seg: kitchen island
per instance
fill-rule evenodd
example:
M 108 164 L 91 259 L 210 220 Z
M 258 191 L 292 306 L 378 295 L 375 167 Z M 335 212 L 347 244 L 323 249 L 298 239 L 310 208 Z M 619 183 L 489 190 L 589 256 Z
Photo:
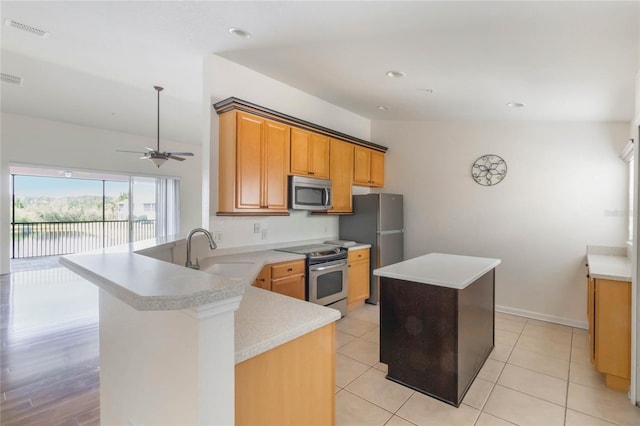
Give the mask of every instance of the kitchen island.
M 86 254 L 63 256 L 61 263 L 99 287 L 100 343 L 100 403 L 102 424 L 256 424 L 258 419 L 265 424 L 302 424 L 318 419 L 325 424 L 333 424 L 335 406 L 335 321 L 341 317 L 338 311 L 252 287 L 251 284 L 265 263 L 294 260 L 301 256 L 269 250 L 235 256 L 212 256 L 194 237 L 194 256 L 199 256 L 202 270 L 184 268 L 184 239 L 176 238 L 137 243 Z M 309 371 L 309 362 L 315 367 Z
M 380 291 L 380 361 L 388 365 L 387 378 L 455 406 L 459 406 L 466 393 L 494 346 L 495 269 L 501 262 L 497 259 L 433 253 L 374 270 L 374 275 L 381 276 Z

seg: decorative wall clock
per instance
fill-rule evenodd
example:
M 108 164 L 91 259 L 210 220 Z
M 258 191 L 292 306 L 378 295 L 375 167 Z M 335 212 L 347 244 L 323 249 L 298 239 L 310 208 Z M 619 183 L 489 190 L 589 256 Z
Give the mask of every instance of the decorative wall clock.
M 500 183 L 506 175 L 507 171 L 507 164 L 502 158 L 496 155 L 488 154 L 480 157 L 475 161 L 472 167 L 472 176 L 476 183 L 485 186 L 491 186 Z

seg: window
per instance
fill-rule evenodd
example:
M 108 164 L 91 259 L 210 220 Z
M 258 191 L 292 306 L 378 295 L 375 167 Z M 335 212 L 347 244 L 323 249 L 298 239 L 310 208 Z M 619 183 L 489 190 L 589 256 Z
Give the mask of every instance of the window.
M 144 177 L 81 171 L 72 171 L 23 166 L 10 166 L 13 204 L 11 214 L 11 236 L 12 258 L 58 255 L 81 252 L 146 239 L 179 233 L 179 180 L 167 177 Z

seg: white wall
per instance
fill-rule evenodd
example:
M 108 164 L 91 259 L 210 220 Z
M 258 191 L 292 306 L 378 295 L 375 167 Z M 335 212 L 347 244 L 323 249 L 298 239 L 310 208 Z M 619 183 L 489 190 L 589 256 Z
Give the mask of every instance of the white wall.
M 370 121 L 362 117 L 287 85 L 215 55 L 211 55 L 204 60 L 204 99 L 205 107 L 203 111 L 207 120 L 211 120 L 211 133 L 208 127 L 205 131 L 203 142 L 203 152 L 209 152 L 210 164 L 203 164 L 205 186 L 210 182 L 210 191 L 204 194 L 205 199 L 209 195 L 210 210 L 202 212 L 204 216 L 209 215 L 209 228 L 215 232 L 222 232 L 223 237 L 219 247 L 234 247 L 258 244 L 268 244 L 289 241 L 334 237 L 338 234 L 338 217 L 327 217 L 311 216 L 304 212 L 291 211 L 291 217 L 279 217 L 241 218 L 214 216 L 217 209 L 217 188 L 218 118 L 211 105 L 227 98 L 234 97 L 362 139 L 370 140 Z M 261 239 L 260 235 L 253 233 L 253 223 L 260 223 L 262 229 L 267 229 L 266 239 Z
M 617 156 L 628 138 L 628 124 L 558 124 L 548 123 L 526 124 L 493 124 L 438 122 L 391 122 L 375 121 L 372 126 L 373 139 L 387 143 L 385 191 L 405 193 L 406 257 L 412 257 L 432 252 L 441 252 L 503 259 L 496 276 L 496 304 L 522 313 L 572 324 L 585 325 L 586 287 L 585 252 L 587 244 L 624 246 L 626 238 L 626 165 Z M 494 187 L 484 187 L 475 183 L 470 175 L 472 162 L 483 154 L 498 154 L 508 163 L 508 172 L 504 181 Z
M 74 125 L 66 123 L 12 114 L 2 114 L 1 145 L 2 160 L 0 164 L 2 192 L 0 207 L 2 214 L 0 228 L 2 244 L 0 251 L 0 273 L 9 273 L 9 226 L 8 213 L 10 209 L 9 189 L 10 185 L 9 164 L 16 163 L 50 166 L 73 170 L 74 168 L 86 170 L 109 171 L 146 176 L 158 175 L 177 177 L 181 179 L 180 207 L 182 232 L 200 225 L 201 197 L 201 147 L 163 140 L 161 145 L 175 151 L 187 151 L 194 152 L 196 158 L 189 158 L 185 162 L 169 161 L 157 169 L 151 162 L 139 160 L 139 155 L 116 152 L 117 149 L 132 150 L 140 150 L 146 146 L 154 146 L 157 141 L 153 138 L 147 138 L 129 134 Z

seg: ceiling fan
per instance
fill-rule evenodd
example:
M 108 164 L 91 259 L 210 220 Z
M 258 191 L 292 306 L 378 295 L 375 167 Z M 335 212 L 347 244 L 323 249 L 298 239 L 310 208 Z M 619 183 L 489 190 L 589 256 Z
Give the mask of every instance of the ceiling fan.
M 144 155 L 140 159 L 152 161 L 158 168 L 166 161 L 170 159 L 181 161 L 186 160 L 180 156 L 192 156 L 195 154 L 188 152 L 160 152 L 160 140 L 159 136 L 160 128 L 160 93 L 164 88 L 159 86 L 154 86 L 154 88 L 157 92 L 158 96 L 157 107 L 157 145 L 156 149 L 145 147 L 147 152 L 120 150 L 116 150 L 119 152 L 126 152 L 142 154 Z

